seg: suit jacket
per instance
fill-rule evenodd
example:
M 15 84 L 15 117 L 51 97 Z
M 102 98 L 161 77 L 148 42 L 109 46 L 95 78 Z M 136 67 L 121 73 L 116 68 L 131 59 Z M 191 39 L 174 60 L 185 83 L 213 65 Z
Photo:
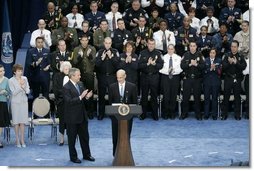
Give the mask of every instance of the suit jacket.
M 63 95 L 64 99 L 64 113 L 65 123 L 70 124 L 79 124 L 83 122 L 85 120 L 87 120 L 87 114 L 85 108 L 84 100 L 80 100 L 78 91 L 71 81 L 68 81 L 64 86 L 63 92 L 64 91 Z M 80 82 L 78 83 L 81 94 L 85 89 L 82 83 Z
M 124 96 L 121 100 L 121 98 L 119 90 L 119 86 L 118 82 L 116 83 L 111 84 L 109 88 L 109 104 L 115 103 L 119 103 L 122 102 L 128 104 L 137 104 L 137 90 L 136 85 L 126 81 L 125 85 Z
M 215 70 L 211 71 L 210 72 L 211 65 L 211 61 L 209 57 L 205 59 L 205 67 L 203 81 L 204 85 L 214 85 L 219 86 L 221 83 L 221 78 L 220 80 L 221 73 L 221 69 L 222 69 L 221 67 L 222 63 L 221 65 L 222 60 L 221 59 L 217 57 L 215 58 L 213 63 L 217 65 L 216 66 Z

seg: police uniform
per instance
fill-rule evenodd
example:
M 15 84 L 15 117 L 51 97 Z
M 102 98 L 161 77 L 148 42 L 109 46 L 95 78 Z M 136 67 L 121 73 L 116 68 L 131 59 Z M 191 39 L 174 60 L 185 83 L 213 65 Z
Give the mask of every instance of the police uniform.
M 89 45 L 85 48 L 83 48 L 80 44 L 78 47 L 74 48 L 72 62 L 74 66 L 80 69 L 81 75 L 81 80 L 85 86 L 89 91 L 92 90 L 93 90 L 94 93 L 94 79 L 95 75 L 94 74 L 95 60 L 96 54 L 96 50 L 93 46 Z M 94 107 L 93 102 L 93 98 L 90 98 L 85 105 L 87 110 L 88 116 L 91 120 L 93 117 Z M 91 50 L 91 51 L 88 57 L 87 55 L 87 52 L 90 48 Z M 83 52 L 83 56 L 82 56 L 78 53 L 81 51 Z
M 141 120 L 145 119 L 147 113 L 148 103 L 148 97 L 149 91 L 150 89 L 151 98 L 152 116 L 154 120 L 158 120 L 158 105 L 157 101 L 159 86 L 159 71 L 163 66 L 163 61 L 161 57 L 162 55 L 160 51 L 155 49 L 153 51 L 149 51 L 147 48 L 140 53 L 139 60 L 139 67 L 141 74 L 140 78 L 141 86 L 141 97 L 142 97 L 141 101 L 143 113 L 140 117 Z M 147 65 L 148 59 L 151 57 L 154 61 L 155 59 L 156 64 L 154 65 Z
M 168 29 L 171 31 L 176 32 L 177 29 L 182 26 L 183 18 L 184 18 L 183 14 L 179 13 L 181 12 L 177 12 L 173 15 L 170 11 L 169 13 L 166 13 L 164 17 L 165 21 L 166 19 L 168 23 Z
M 144 40 L 146 40 L 153 37 L 153 33 L 152 29 L 148 27 L 144 27 L 142 28 L 143 30 L 141 33 L 141 28 L 139 27 L 137 27 L 133 29 L 132 32 L 132 36 L 134 40 L 135 43 L 137 39 L 137 37 L 141 37 L 141 41 Z M 141 42 L 137 45 L 136 43 L 136 53 L 138 54 L 147 47 L 146 43 L 144 44 L 142 44 Z
M 205 60 L 205 67 L 203 80 L 204 94 L 204 100 L 205 98 L 204 105 L 204 118 L 207 119 L 209 118 L 210 114 L 210 106 L 211 108 L 211 115 L 214 121 L 215 119 L 216 121 L 218 114 L 218 109 L 217 111 L 218 103 L 218 98 L 221 82 L 220 75 L 221 77 L 221 58 L 216 58 L 212 59 L 209 57 L 208 56 Z M 211 70 L 211 64 L 215 64 L 216 66 L 214 70 Z M 211 103 L 210 104 L 210 99 L 211 95 L 212 97 Z
M 227 119 L 228 113 L 229 103 L 229 99 L 231 94 L 231 90 L 233 89 L 234 101 L 234 106 L 235 118 L 236 120 L 240 120 L 240 107 L 241 99 L 240 95 L 241 91 L 241 81 L 243 80 L 243 76 L 242 72 L 246 67 L 247 65 L 245 60 L 243 56 L 242 56 L 238 53 L 233 55 L 230 51 L 229 53 L 225 54 L 224 58 L 222 62 L 222 65 L 224 77 L 224 96 L 222 114 L 222 118 L 220 119 L 224 120 Z M 235 64 L 231 64 L 228 62 L 228 58 L 234 58 L 235 56 L 237 63 Z
M 130 26 L 130 22 L 132 21 L 134 22 L 133 20 L 134 18 L 139 19 L 140 16 L 145 16 L 147 20 L 149 17 L 147 13 L 144 9 L 141 8 L 136 11 L 132 9 L 134 8 L 130 8 L 126 10 L 123 14 L 123 18 L 125 22 L 126 28 L 127 30 L 131 30 L 135 28 L 135 27 Z
M 53 72 L 53 78 L 55 74 L 59 72 L 60 72 L 60 66 L 61 62 L 65 61 L 69 61 L 70 62 L 72 57 L 72 53 L 68 51 L 63 52 L 57 51 L 55 52 L 50 55 L 51 57 L 50 56 L 51 60 L 51 68 Z
M 167 54 L 162 57 L 164 62 L 163 67 L 160 71 L 161 75 L 161 83 L 163 98 L 162 104 L 163 108 L 162 117 L 165 119 L 175 119 L 175 112 L 176 104 L 177 94 L 179 94 L 180 79 L 180 74 L 182 70 L 180 66 L 181 62 L 181 57 L 176 54 Z M 172 60 L 172 66 L 170 66 L 170 60 Z
M 196 42 L 197 38 L 197 30 L 190 26 L 189 25 L 189 29 L 186 29 L 182 26 L 178 28 L 177 32 L 175 38 L 176 36 L 176 50 L 177 54 L 179 54 L 181 56 L 186 52 L 188 51 L 188 47 L 189 45 L 185 42 L 185 38 L 188 39 L 189 42 Z M 182 43 L 184 40 L 185 44 Z
M 99 49 L 103 48 L 104 44 L 103 43 L 105 38 L 107 37 L 111 37 L 111 32 L 112 31 L 108 30 L 105 32 L 104 32 L 100 29 L 98 29 L 94 32 L 93 37 L 93 43 L 95 44 L 93 44 L 98 51 Z
M 31 75 L 30 80 L 32 84 L 33 93 L 33 97 L 34 99 L 38 97 L 41 92 L 43 96 L 47 98 L 49 97 L 49 88 L 50 74 L 49 70 L 45 71 L 44 70 L 49 64 L 50 66 L 49 50 L 44 48 L 41 49 L 41 52 L 39 52 L 39 49 L 35 48 L 33 48 L 28 51 L 26 59 L 27 67 L 30 67 L 30 73 Z M 38 58 L 42 58 L 42 60 L 40 64 L 36 65 L 36 62 L 40 59 Z
M 113 47 L 115 48 L 120 52 L 118 53 L 122 53 L 124 48 L 124 43 L 126 43 L 126 41 L 130 41 L 133 40 L 132 35 L 130 31 L 125 29 L 124 30 L 120 30 L 119 27 L 117 30 L 116 28 L 114 32 L 113 43 Z
M 182 68 L 184 72 L 183 85 L 183 92 L 182 113 L 179 119 L 184 119 L 188 116 L 189 104 L 189 99 L 192 91 L 193 89 L 194 101 L 194 108 L 197 120 L 202 120 L 202 116 L 200 110 L 201 104 L 200 106 L 201 86 L 202 76 L 205 65 L 202 53 L 197 51 L 193 54 L 190 52 L 186 52 L 183 57 L 181 64 L 181 68 Z M 198 65 L 196 66 L 190 66 L 191 60 L 196 60 Z
M 104 96 L 106 95 L 109 85 L 115 82 L 116 82 L 116 75 L 115 75 L 118 68 L 119 60 L 119 54 L 117 50 L 113 48 L 110 48 L 111 53 L 112 51 L 112 56 L 111 60 L 107 55 L 106 57 L 103 61 L 102 59 L 102 55 L 105 50 L 106 52 L 106 49 L 104 47 L 97 52 L 96 57 L 95 67 L 97 79 L 98 79 L 98 85 L 99 105 L 99 113 L 98 120 L 102 120 L 105 114 L 105 101 Z
M 57 46 L 58 42 L 60 39 L 64 39 L 66 43 L 66 46 L 68 51 L 73 51 L 74 47 L 76 47 L 78 44 L 78 40 L 77 33 L 76 29 L 67 27 L 66 28 L 60 27 L 60 28 L 54 31 L 52 35 L 52 44 L 56 46 Z M 70 33 L 69 37 L 66 37 L 65 34 L 69 32 Z
M 100 23 L 100 22 L 102 19 L 106 19 L 105 17 L 105 13 L 101 12 L 102 11 L 97 11 L 95 15 L 91 12 L 90 12 L 86 14 L 85 15 L 85 20 L 89 21 L 90 30 L 93 31 L 93 27 L 97 27 L 95 28 L 99 27 Z
M 126 79 L 127 81 L 137 85 L 138 81 L 137 79 L 138 73 L 138 56 L 134 53 L 131 54 L 131 56 L 132 58 L 130 63 L 126 63 L 126 57 L 127 57 L 126 53 L 122 53 L 121 55 L 120 53 L 120 58 L 119 67 L 117 68 L 125 70 L 127 76 Z
M 160 17 L 155 18 L 151 17 L 150 17 L 148 21 L 148 24 L 151 29 L 152 27 L 153 32 L 155 32 L 159 30 L 160 29 L 159 24 L 163 19 Z
M 207 35 L 205 36 L 200 35 L 199 38 L 198 36 L 196 43 L 197 41 L 198 50 L 202 53 L 204 57 L 208 57 L 210 49 L 213 47 L 212 42 L 212 36 Z
M 235 35 L 236 32 L 240 31 L 240 24 L 237 20 L 237 19 L 240 20 L 241 18 L 242 13 L 241 9 L 237 8 L 230 9 L 229 7 L 226 7 L 222 9 L 220 13 L 219 20 L 222 24 L 223 23 L 227 24 L 228 28 L 228 33 L 233 34 L 231 35 Z M 234 18 L 234 20 L 229 22 L 229 24 L 227 21 L 229 16 L 235 17 Z

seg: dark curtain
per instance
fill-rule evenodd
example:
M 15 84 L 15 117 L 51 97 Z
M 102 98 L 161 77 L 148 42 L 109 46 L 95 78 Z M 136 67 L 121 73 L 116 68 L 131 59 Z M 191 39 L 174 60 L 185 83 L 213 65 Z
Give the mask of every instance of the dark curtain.
M 10 21 L 12 36 L 12 40 L 14 56 L 15 58 L 17 50 L 20 48 L 25 32 L 26 34 L 29 30 L 31 32 L 37 29 L 37 23 L 38 21 L 43 15 L 46 10 L 46 5 L 45 0 L 8 0 L 9 11 Z M 3 4 L 3 0 L 0 0 L 1 4 L 1 13 L 0 20 L 1 26 L 3 25 L 4 24 L 2 18 Z M 2 35 L 2 26 L 0 30 L 1 35 Z

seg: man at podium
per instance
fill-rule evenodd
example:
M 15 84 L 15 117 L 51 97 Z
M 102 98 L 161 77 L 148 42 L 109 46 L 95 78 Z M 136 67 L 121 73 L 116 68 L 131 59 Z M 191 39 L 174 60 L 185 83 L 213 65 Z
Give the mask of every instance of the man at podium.
M 134 104 L 137 104 L 137 88 L 135 84 L 128 82 L 124 79 L 126 79 L 126 72 L 122 69 L 121 69 L 117 71 L 116 75 L 117 79 L 117 82 L 110 85 L 109 90 L 109 103 L 110 105 L 114 103 Z M 111 115 L 110 117 L 112 122 L 112 131 L 113 151 L 113 157 L 115 154 L 117 144 L 118 134 L 118 120 L 114 117 L 116 116 Z M 129 126 L 129 138 L 130 136 L 131 131 L 132 127 L 133 119 L 134 118 L 130 119 L 128 124 Z

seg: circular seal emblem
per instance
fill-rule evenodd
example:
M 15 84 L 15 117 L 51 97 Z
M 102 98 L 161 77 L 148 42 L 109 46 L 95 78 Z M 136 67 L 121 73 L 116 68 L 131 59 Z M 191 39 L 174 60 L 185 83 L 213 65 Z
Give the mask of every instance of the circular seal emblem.
M 128 105 L 124 104 L 123 104 L 119 106 L 118 109 L 118 113 L 123 116 L 124 116 L 128 115 L 130 111 L 130 107 Z

